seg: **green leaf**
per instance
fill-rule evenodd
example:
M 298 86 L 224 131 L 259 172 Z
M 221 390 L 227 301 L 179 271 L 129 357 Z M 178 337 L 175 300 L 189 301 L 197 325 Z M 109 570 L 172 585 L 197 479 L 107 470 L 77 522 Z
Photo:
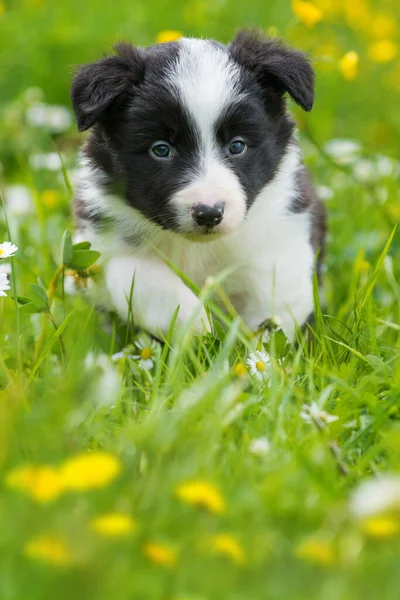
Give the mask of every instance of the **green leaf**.
M 33 301 L 32 300 L 30 297 L 20 296 L 18 296 L 16 297 L 18 304 L 22 306 L 27 304 Z M 15 298 L 13 297 L 12 297 L 13 299 Z
M 70 267 L 70 263 L 72 259 L 73 253 L 73 249 L 71 235 L 69 231 L 65 230 L 64 234 L 63 234 L 61 246 L 62 250 L 62 256 L 63 264 Z
M 77 270 L 83 270 L 88 268 L 95 263 L 100 256 L 99 252 L 91 250 L 74 250 L 71 262 L 67 265 L 71 268 Z
M 72 245 L 73 251 L 78 250 L 87 250 L 91 248 L 91 243 L 86 241 L 82 241 L 82 242 Z
M 33 304 L 38 311 L 43 311 L 49 308 L 49 302 L 48 297 L 46 292 L 43 288 L 38 285 L 34 284 L 29 284 L 30 292 L 31 290 L 32 302 Z

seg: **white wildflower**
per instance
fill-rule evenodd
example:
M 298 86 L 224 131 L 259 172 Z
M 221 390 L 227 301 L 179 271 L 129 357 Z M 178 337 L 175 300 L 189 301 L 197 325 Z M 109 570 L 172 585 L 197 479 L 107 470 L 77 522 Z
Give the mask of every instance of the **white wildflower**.
M 350 498 L 350 510 L 357 518 L 363 518 L 382 513 L 395 509 L 400 511 L 400 475 L 383 475 L 373 479 L 369 479 L 360 483 L 358 487 L 354 490 Z
M 98 372 L 98 376 L 92 383 L 90 388 L 91 396 L 98 405 L 113 405 L 117 401 L 122 389 L 122 384 L 121 377 L 106 354 L 101 354 L 96 356 L 92 353 L 89 353 L 85 360 L 85 364 L 86 368 L 96 368 Z
M 5 273 L 0 273 L 0 297 L 5 297 L 7 296 L 6 291 L 10 289 L 8 277 L 9 276 Z
M 263 437 L 260 438 L 256 438 L 250 441 L 249 448 L 250 453 L 251 453 L 257 456 L 264 456 L 268 454 L 270 450 L 270 444 L 267 438 Z
M 361 150 L 361 146 L 356 142 L 352 140 L 346 139 L 337 138 L 329 141 L 325 144 L 325 152 L 333 158 L 338 162 L 342 164 L 350 164 L 354 162 L 357 158 Z
M 132 358 L 139 360 L 139 367 L 145 370 L 152 370 L 154 363 L 155 355 L 158 349 L 158 344 L 155 340 L 144 334 L 142 334 L 135 343 L 135 346 L 139 349 L 139 354 L 132 355 Z
M 8 258 L 14 256 L 15 252 L 17 252 L 18 248 L 18 247 L 10 242 L 7 241 L 0 244 L 0 259 L 3 259 Z
M 72 119 L 70 111 L 66 107 L 57 105 L 50 105 L 43 103 L 37 103 L 28 108 L 26 115 L 28 123 L 33 127 L 42 128 L 52 133 L 61 133 L 68 130 L 72 124 Z
M 62 163 L 59 155 L 55 152 L 48 153 L 38 153 L 32 154 L 29 158 L 29 163 L 32 169 L 37 170 L 43 169 L 51 171 L 57 171 L 61 169 Z
M 268 366 L 270 362 L 270 358 L 266 352 L 260 351 L 255 351 L 254 353 L 250 353 L 247 362 L 251 372 L 259 381 L 263 381 L 268 378 L 270 374 Z
M 6 188 L 6 194 L 7 207 L 11 215 L 16 216 L 21 216 L 31 214 L 34 212 L 34 206 L 32 194 L 28 187 L 21 185 L 11 185 Z
M 317 187 L 317 192 L 319 199 L 326 201 L 328 201 L 332 199 L 334 195 L 333 191 L 330 187 L 321 185 Z
M 3 274 L 10 275 L 12 270 L 11 267 L 12 266 L 8 263 L 0 263 L 0 274 Z
M 320 408 L 316 402 L 314 402 L 310 405 L 304 404 L 302 408 L 302 412 L 300 413 L 300 417 L 309 423 L 314 423 L 321 428 L 323 428 L 328 424 L 337 420 L 338 420 L 338 416 L 330 414 Z

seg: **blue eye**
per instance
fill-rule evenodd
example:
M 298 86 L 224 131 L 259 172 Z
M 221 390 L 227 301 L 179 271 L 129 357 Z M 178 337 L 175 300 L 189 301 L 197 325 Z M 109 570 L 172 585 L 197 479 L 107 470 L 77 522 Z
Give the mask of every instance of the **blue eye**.
M 239 139 L 232 141 L 229 147 L 229 153 L 232 155 L 238 155 L 242 154 L 245 150 L 246 149 L 246 145 L 244 141 Z
M 169 145 L 168 144 L 163 142 L 159 142 L 159 143 L 154 144 L 151 149 L 151 151 L 157 158 L 164 159 L 170 158 L 172 155 L 171 149 Z

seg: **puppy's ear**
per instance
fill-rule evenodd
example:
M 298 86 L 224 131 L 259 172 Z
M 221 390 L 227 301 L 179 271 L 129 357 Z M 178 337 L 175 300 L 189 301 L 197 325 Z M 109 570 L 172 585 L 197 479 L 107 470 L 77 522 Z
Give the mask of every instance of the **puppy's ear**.
M 240 30 L 228 48 L 236 62 L 254 73 L 261 85 L 271 87 L 281 93 L 288 92 L 293 99 L 306 111 L 310 111 L 313 105 L 314 95 L 314 83 L 315 77 L 313 69 L 306 55 L 299 51 L 287 47 L 280 41 L 268 38 L 259 31 Z
M 82 67 L 74 76 L 71 87 L 71 98 L 79 131 L 83 131 L 88 129 L 101 119 L 105 112 L 123 93 L 129 89 L 133 90 L 134 86 L 138 84 L 144 75 L 144 60 L 142 51 L 128 44 L 119 44 L 116 48 L 117 56 L 108 57 Z

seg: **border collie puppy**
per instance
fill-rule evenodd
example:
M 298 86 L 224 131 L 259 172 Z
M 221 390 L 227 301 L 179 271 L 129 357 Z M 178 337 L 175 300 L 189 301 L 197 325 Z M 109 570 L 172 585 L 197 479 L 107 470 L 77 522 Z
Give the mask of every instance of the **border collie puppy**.
M 102 253 L 103 275 L 102 302 L 116 309 L 122 319 L 127 319 L 130 302 L 135 323 L 157 337 L 167 333 L 172 316 L 179 304 L 178 322 L 182 324 L 192 318 L 197 331 L 208 327 L 208 319 L 199 299 L 161 257 L 161 253 L 201 288 L 209 277 L 227 271 L 222 287 L 246 325 L 254 332 L 271 317 L 279 317 L 284 333 L 293 338 L 296 326 L 302 326 L 313 311 L 312 277 L 315 264 L 319 267 L 325 235 L 325 216 L 302 162 L 293 121 L 288 112 L 285 96 L 286 92 L 307 112 L 313 107 L 314 73 L 305 55 L 259 33 L 241 30 L 227 47 L 213 40 L 186 39 L 139 49 L 123 42 L 116 47 L 116 54 L 85 66 L 73 78 L 71 96 L 79 131 L 93 129 L 83 148 L 74 205 L 80 235 Z

